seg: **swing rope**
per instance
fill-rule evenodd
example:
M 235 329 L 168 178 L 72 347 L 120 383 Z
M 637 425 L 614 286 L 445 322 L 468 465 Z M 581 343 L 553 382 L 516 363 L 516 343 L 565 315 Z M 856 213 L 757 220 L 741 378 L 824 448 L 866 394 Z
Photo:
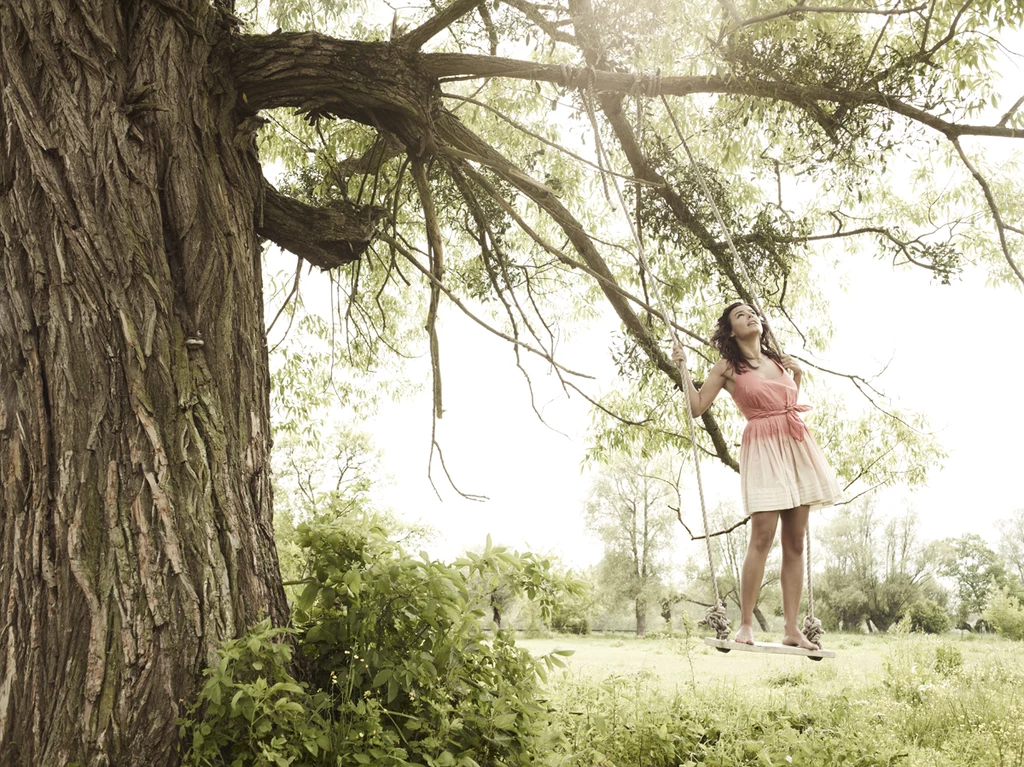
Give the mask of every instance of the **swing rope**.
M 693 168 L 699 184 L 725 237 L 730 252 L 743 277 L 749 292 L 751 303 L 760 316 L 767 317 L 757 299 L 755 287 L 757 283 L 752 278 L 746 266 L 745 260 L 738 253 L 728 228 L 701 170 L 693 155 L 667 98 L 663 93 L 660 97 L 682 146 Z M 808 605 L 808 612 L 804 622 L 803 631 L 809 641 L 821 647 L 821 638 L 824 632 L 821 622 L 814 615 L 810 519 L 808 518 L 806 529 L 805 558 Z M 770 324 L 765 323 L 770 343 L 778 350 L 782 348 L 774 334 Z
M 730 626 L 724 601 L 721 597 L 717 579 L 711 540 L 708 534 L 710 527 L 708 519 L 696 437 L 696 429 L 691 407 L 691 381 L 689 372 L 685 365 L 679 365 L 686 403 L 688 434 L 692 450 L 705 534 L 705 541 L 714 596 L 714 604 L 705 611 L 705 623 L 714 630 L 718 639 L 728 639 L 730 635 Z M 605 193 L 608 197 L 607 175 L 611 175 L 611 184 L 628 226 L 637 251 L 637 261 L 642 271 L 652 275 L 638 227 L 626 213 L 627 207 L 616 176 L 602 173 Z M 598 125 L 591 101 L 591 80 L 585 89 L 579 89 L 595 133 L 595 149 L 599 166 L 607 165 L 607 155 L 604 150 Z M 679 339 L 656 284 L 657 280 L 652 278 L 650 288 L 662 319 L 675 343 L 680 343 Z
M 612 166 L 604 148 L 593 104 L 593 79 L 589 71 L 586 83 L 579 91 L 595 134 L 595 152 L 605 195 L 611 205 L 608 187 L 608 175 L 637 250 L 637 261 L 642 273 L 651 274 L 650 289 L 663 320 L 675 344 L 680 342 L 647 259 L 639 229 L 640 221 L 638 209 L 636 226 L 627 213 L 627 207 L 616 176 L 604 170 Z M 686 417 L 701 507 L 704 536 L 715 603 L 706 610 L 704 622 L 714 630 L 718 639 L 729 639 L 730 627 L 725 604 L 719 589 L 710 536 L 710 528 L 702 480 L 690 391 L 692 382 L 688 369 L 684 363 L 678 366 L 682 379 L 686 408 Z M 756 285 L 736 248 L 728 228 L 698 164 L 689 147 L 668 101 L 664 94 L 659 94 L 678 137 L 694 170 L 701 188 L 725 237 L 729 250 L 748 287 Z M 806 534 L 806 573 L 808 588 L 808 612 L 802 630 L 809 641 L 820 646 L 823 629 L 819 620 L 814 617 L 811 554 L 810 523 L 808 519 Z M 760 316 L 766 317 L 758 302 L 755 291 L 749 290 L 751 303 Z M 769 324 L 765 323 L 770 341 L 777 349 L 781 349 Z

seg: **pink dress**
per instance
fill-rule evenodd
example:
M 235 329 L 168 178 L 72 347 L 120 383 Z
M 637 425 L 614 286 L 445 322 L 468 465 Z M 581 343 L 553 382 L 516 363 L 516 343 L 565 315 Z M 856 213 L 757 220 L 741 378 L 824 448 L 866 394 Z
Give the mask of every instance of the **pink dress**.
M 786 510 L 801 505 L 819 506 L 832 504 L 839 498 L 840 492 L 836 476 L 798 413 L 810 410 L 810 406 L 797 404 L 798 388 L 791 375 L 784 371 L 780 379 L 768 380 L 750 369 L 736 376 L 732 397 L 748 422 L 742 436 L 740 459 L 741 490 L 746 513 Z

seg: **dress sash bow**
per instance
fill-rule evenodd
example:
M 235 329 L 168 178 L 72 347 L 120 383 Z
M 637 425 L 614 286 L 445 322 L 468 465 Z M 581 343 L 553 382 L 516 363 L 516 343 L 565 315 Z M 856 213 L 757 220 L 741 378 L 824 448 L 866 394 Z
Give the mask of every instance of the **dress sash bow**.
M 748 420 L 755 420 L 778 416 L 786 416 L 790 434 L 796 441 L 803 441 L 807 428 L 797 413 L 810 411 L 812 406 L 804 404 L 792 404 L 783 408 L 767 410 L 754 408 L 746 414 Z

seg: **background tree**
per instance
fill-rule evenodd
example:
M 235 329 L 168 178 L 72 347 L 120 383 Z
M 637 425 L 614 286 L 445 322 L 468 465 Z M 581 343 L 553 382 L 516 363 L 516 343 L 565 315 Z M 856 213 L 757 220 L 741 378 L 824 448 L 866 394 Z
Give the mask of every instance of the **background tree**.
M 1001 520 L 996 523 L 999 534 L 997 551 L 1006 563 L 1008 579 L 1013 590 L 1020 596 L 1024 596 L 1024 508 L 1015 510 L 1009 519 Z
M 937 560 L 939 574 L 952 582 L 955 612 L 958 627 L 981 615 L 995 591 L 1006 584 L 1006 567 L 1000 556 L 976 533 L 968 533 L 956 538 L 947 538 L 933 544 L 933 554 Z
M 906 614 L 911 607 L 927 599 L 939 606 L 945 601 L 943 593 L 931 582 L 935 564 L 928 556 L 931 549 L 923 546 L 918 537 L 916 513 L 910 511 L 898 516 L 884 519 L 870 500 L 866 499 L 840 509 L 834 519 L 826 525 L 816 527 L 817 551 L 824 568 L 823 576 L 815 582 L 816 598 L 822 605 L 822 617 L 831 620 L 837 628 L 856 631 L 866 621 L 869 628 L 884 631 Z
M 443 415 L 438 311 L 442 301 L 470 313 L 516 349 L 549 363 L 571 391 L 586 383 L 554 357 L 567 301 L 583 316 L 607 306 L 621 322 L 623 383 L 640 415 L 603 400 L 598 404 L 628 424 L 659 424 L 679 375 L 656 342 L 666 335 L 650 315 L 649 276 L 639 270 L 599 166 L 630 176 L 628 214 L 644 221 L 643 235 L 666 297 L 685 317 L 678 330 L 699 342 L 713 304 L 735 294 L 761 293 L 791 350 L 824 351 L 829 336 L 812 276 L 818 245 L 862 240 L 944 282 L 975 261 L 997 280 L 1021 280 L 1018 176 L 994 180 L 975 139 L 1021 137 L 1020 114 L 990 66 L 1004 34 L 1024 21 L 1020 4 L 981 0 L 915 6 L 813 9 L 758 3 L 503 3 L 494 8 L 473 0 L 409 8 L 397 24 L 375 4 L 276 0 L 236 9 L 232 0 L 141 0 L 129 3 L 9 0 L 0 5 L 0 367 L 3 371 L 0 462 L 5 478 L 0 522 L 0 592 L 11 609 L 0 655 L 0 750 L 13 764 L 173 764 L 178 701 L 192 698 L 220 640 L 238 635 L 264 613 L 283 624 L 288 616 L 273 541 L 270 475 L 269 368 L 263 309 L 260 239 L 270 239 L 309 264 L 339 272 L 333 281 L 332 354 L 368 370 L 413 327 L 424 327 L 433 366 L 434 414 Z M 914 415 L 873 408 L 864 418 L 834 411 L 834 432 L 886 444 L 876 452 L 829 438 L 824 447 L 845 477 L 874 484 L 922 477 L 935 453 Z M 692 143 L 757 286 L 742 285 L 690 166 L 676 153 L 675 121 Z M 736 424 L 712 411 L 702 417 L 701 445 L 730 466 Z M 278 161 L 288 176 L 280 191 L 264 180 L 260 162 Z M 926 170 L 949 162 L 952 176 L 931 187 L 928 175 L 904 172 L 912 163 Z M 585 155 L 564 146 L 583 127 L 593 148 Z M 890 160 L 907 185 L 879 183 Z M 877 401 L 865 377 L 844 377 Z
M 670 506 L 675 494 L 674 488 L 678 481 L 678 469 L 666 458 L 648 458 L 625 456 L 602 468 L 593 481 L 585 508 L 586 525 L 603 540 L 605 554 L 598 566 L 598 586 L 615 600 L 632 602 L 635 611 L 637 636 L 645 635 L 648 606 L 656 601 L 662 577 L 668 565 L 666 557 L 674 542 L 675 515 Z

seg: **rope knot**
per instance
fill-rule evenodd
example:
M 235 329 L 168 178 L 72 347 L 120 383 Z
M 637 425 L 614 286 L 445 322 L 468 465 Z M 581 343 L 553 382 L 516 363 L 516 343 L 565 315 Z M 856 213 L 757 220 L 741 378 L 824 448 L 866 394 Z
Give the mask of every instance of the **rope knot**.
M 816 645 L 820 650 L 822 647 L 822 636 L 826 633 L 822 625 L 821 621 L 809 613 L 805 618 L 803 628 L 803 632 L 808 641 Z
M 701 623 L 714 630 L 716 634 L 716 638 L 722 640 L 729 639 L 731 631 L 726 609 L 726 604 L 720 600 L 706 609 L 704 619 Z

